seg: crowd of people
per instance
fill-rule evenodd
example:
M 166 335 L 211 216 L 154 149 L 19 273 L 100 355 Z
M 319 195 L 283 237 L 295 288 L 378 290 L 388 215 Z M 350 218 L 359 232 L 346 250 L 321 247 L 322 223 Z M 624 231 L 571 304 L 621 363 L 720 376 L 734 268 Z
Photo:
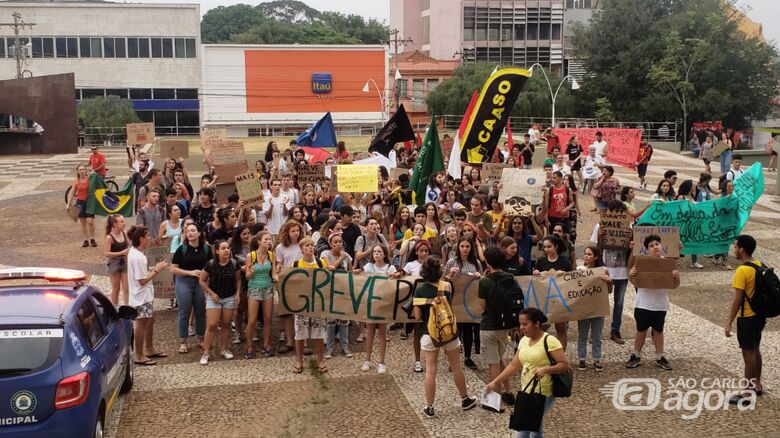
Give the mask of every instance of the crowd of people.
M 318 372 L 328 372 L 327 360 L 338 353 L 351 359 L 356 344 L 365 346 L 361 371 L 387 373 L 386 353 L 391 330 L 398 330 L 400 339 L 414 343 L 414 361 L 410 360 L 410 372 L 425 372 L 426 416 L 433 417 L 438 350 L 444 350 L 465 411 L 478 403 L 466 390 L 463 367 L 473 370 L 487 366 L 491 379 L 488 389 L 501 393 L 504 404 L 514 404 L 508 377 L 520 370 L 524 384 L 537 377 L 551 408 L 550 374 L 567 372 L 568 322 L 554 324 L 555 336 L 547 335 L 546 316 L 538 309 L 526 308 L 518 319 L 519 328 L 504 331 L 496 322 L 498 285 L 506 275 L 546 275 L 604 266 L 613 304 L 611 315 L 577 321 L 577 369 L 604 371 L 601 332 L 609 317 L 611 341 L 623 345 L 621 322 L 627 285 L 638 273 L 629 251 L 598 247 L 601 230 L 578 230 L 585 216 L 608 212 L 626 212 L 636 221 L 648 207 L 635 205 L 636 191 L 646 191 L 646 174 L 654 149 L 643 139 L 637 158 L 638 185 L 624 187 L 607 161 L 608 145 L 599 132 L 596 142 L 586 147 L 575 136 L 562 143 L 548 130 L 543 134 L 533 126 L 520 142 L 497 149 L 499 160 L 521 168 L 541 167 L 546 173 L 542 204 L 526 215 L 507 215 L 498 199 L 501 183 L 482 178 L 479 167 L 466 166 L 458 179 L 443 171 L 431 176 L 424 201 L 419 203 L 409 183 L 417 152 L 415 145 L 398 145 L 394 151 L 398 164 L 410 170 L 393 179 L 386 168 L 378 167 L 378 185 L 374 193 L 346 193 L 331 190 L 330 179 L 318 184 L 298 184 L 297 167 L 307 163 L 305 153 L 292 142 L 283 152 L 273 141 L 255 166 L 263 191 L 263 202 L 248 206 L 234 192 L 223 199 L 214 188 L 220 178 L 210 169 L 193 188 L 183 160 L 165 158 L 160 169 L 145 155 L 128 147 L 128 161 L 137 192 L 135 225 L 128 230 L 124 217 L 111 214 L 106 222 L 103 250 L 111 280 L 111 299 L 116 305 L 128 303 L 137 308 L 135 362 L 150 366 L 166 354 L 152 348 L 153 317 L 151 279 L 166 268 L 174 275 L 180 354 L 189 354 L 193 337 L 204 366 L 218 354 L 229 360 L 239 351 L 248 359 L 295 352 L 292 373 L 303 372 L 303 355 L 315 354 Z M 485 309 L 480 324 L 458 323 L 459 339 L 434 347 L 425 324 L 428 308 L 418 305 L 413 312 L 418 322 L 407 324 L 369 324 L 299 314 L 280 316 L 273 311 L 277 284 L 288 267 L 421 276 L 423 283 L 415 289 L 415 297 L 452 297 L 448 289 L 437 286 L 460 275 L 479 277 L 479 294 Z M 668 289 L 638 288 L 634 305 L 637 335 L 627 357 L 626 368 L 639 367 L 646 332 L 650 329 L 655 350 L 654 364 L 667 371 L 673 368 L 664 350 L 664 322 L 669 306 Z M 733 181 L 742 174 L 740 155 L 734 154 L 722 178 L 713 181 L 708 157 L 699 180 L 678 181 L 676 171 L 668 170 L 651 196 L 651 203 L 684 199 L 697 203 L 733 193 Z M 80 207 L 85 246 L 96 246 L 93 217 L 85 212 L 87 167 L 79 166 L 72 192 Z M 171 238 L 171 262 L 149 266 L 142 252 L 151 239 Z M 742 348 L 757 349 L 763 327 L 759 322 L 739 325 L 752 314 L 746 306 L 737 323 Z M 355 157 L 342 146 L 324 164 L 350 164 Z M 649 236 L 642 242 L 650 256 L 662 257 L 659 236 Z M 734 286 L 750 296 L 750 277 L 740 266 Z M 735 256 L 741 261 L 750 257 L 756 245 L 738 241 Z M 509 363 L 504 360 L 508 337 L 516 335 L 516 355 Z M 532 163 L 535 148 L 547 148 L 543 163 Z M 729 270 L 729 254 L 714 254 L 717 263 Z M 701 270 L 704 255 L 690 256 L 690 266 Z M 751 374 L 760 373 L 760 355 L 751 357 Z M 93 172 L 104 170 L 106 159 L 92 158 Z M 541 339 L 556 363 L 552 364 L 539 343 Z M 585 197 L 593 197 L 593 209 L 586 210 Z M 679 271 L 672 272 L 679 284 Z

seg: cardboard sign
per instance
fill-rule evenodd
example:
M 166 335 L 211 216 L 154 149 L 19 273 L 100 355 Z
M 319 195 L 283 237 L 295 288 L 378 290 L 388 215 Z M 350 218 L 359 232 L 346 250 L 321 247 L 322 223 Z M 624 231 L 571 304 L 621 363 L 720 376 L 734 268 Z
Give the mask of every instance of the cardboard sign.
M 435 256 L 439 256 L 446 241 L 444 236 L 439 235 L 428 239 L 430 246 L 430 254 Z
M 237 193 L 237 187 L 235 183 L 231 183 L 229 184 L 222 184 L 214 186 L 216 193 L 217 198 L 216 203 L 221 206 L 228 203 L 228 199 L 232 194 Z
M 227 129 L 203 129 L 201 133 L 201 149 L 205 152 L 211 151 L 215 146 L 217 144 L 227 139 Z
M 481 177 L 485 180 L 490 182 L 495 181 L 500 181 L 502 178 L 502 170 L 506 168 L 511 168 L 510 164 L 504 163 L 485 163 L 482 167 Z
M 241 200 L 244 201 L 246 206 L 254 206 L 263 203 L 263 193 L 259 178 L 256 172 L 252 171 L 244 174 L 238 175 L 234 178 L 237 191 Z
M 215 165 L 220 165 L 238 163 L 246 163 L 246 156 L 243 142 L 232 140 L 224 140 L 215 143 L 214 148 L 210 151 Z
M 503 203 L 504 211 L 509 215 L 528 215 L 532 214 L 532 206 L 541 204 L 544 198 L 542 188 L 545 187 L 546 178 L 543 171 L 511 168 L 503 168 L 502 171 L 501 181 L 503 185 L 499 193 L 499 202 Z
M 338 191 L 344 193 L 353 193 L 376 192 L 378 185 L 378 167 L 374 164 L 368 164 L 358 165 L 351 164 L 347 165 L 337 165 L 338 183 Z
M 218 178 L 217 180 L 217 184 L 233 184 L 236 176 L 249 172 L 248 165 L 245 163 L 232 163 L 234 164 L 215 165 L 215 173 Z
M 150 242 L 148 247 L 143 252 L 147 258 L 149 266 L 153 266 L 162 261 L 166 261 L 170 263 L 173 255 L 170 250 L 172 238 L 170 237 L 163 239 L 155 239 Z M 155 298 L 173 298 L 175 295 L 175 285 L 173 275 L 169 268 L 160 272 L 153 278 L 154 294 Z
M 711 153 L 713 158 L 717 158 L 718 157 L 728 148 L 728 144 L 724 142 L 719 142 L 719 143 L 715 145 L 712 149 Z
M 678 286 L 676 281 L 672 275 L 672 271 L 677 269 L 677 259 L 639 255 L 634 260 L 634 266 L 639 273 L 631 279 L 636 288 L 663 289 L 674 289 Z
M 399 180 L 400 176 L 406 174 L 408 177 L 409 173 L 409 169 L 400 167 L 396 167 L 396 168 L 389 169 L 390 171 L 390 180 Z
M 134 145 L 138 145 L 152 143 L 154 142 L 155 134 L 155 127 L 154 123 L 133 123 L 126 125 L 127 144 Z
M 648 255 L 648 250 L 644 246 L 644 240 L 647 236 L 654 235 L 661 237 L 661 244 L 664 257 L 675 258 L 679 258 L 681 245 L 680 236 L 680 231 L 679 227 L 658 226 L 634 226 L 633 231 L 633 244 L 632 255 L 636 256 L 641 255 Z
M 607 161 L 628 168 L 635 169 L 636 167 L 642 131 L 638 129 L 610 128 L 555 128 L 554 131 L 561 140 L 561 148 L 564 152 L 566 143 L 571 137 L 576 135 L 584 148 L 584 153 L 587 157 L 589 147 L 595 140 L 595 132 L 600 131 L 603 135 L 603 140 L 607 142 Z
M 633 235 L 631 229 L 632 218 L 628 214 L 608 211 L 601 215 L 600 221 L 599 240 L 599 246 L 604 249 L 626 249 L 631 248 L 631 242 Z
M 306 184 L 320 184 L 328 178 L 325 175 L 325 167 L 323 163 L 318 163 L 313 165 L 307 164 L 300 164 L 297 170 L 298 184 L 301 188 Z
M 346 271 L 331 271 L 324 269 L 288 268 L 281 277 L 279 284 L 279 314 L 297 313 L 367 322 L 409 322 L 409 317 L 400 309 L 412 296 L 419 277 L 409 276 L 397 279 L 377 274 L 357 274 Z M 555 276 L 524 276 L 516 277 L 525 295 L 525 305 L 539 308 L 545 312 L 550 323 L 569 321 L 608 315 L 610 311 L 607 283 L 603 280 L 607 268 L 560 273 Z M 452 283 L 453 298 L 452 307 L 458 322 L 480 322 L 483 309 L 478 294 L 479 276 L 459 275 Z
M 189 144 L 187 141 L 179 140 L 164 140 L 159 142 L 160 154 L 162 158 L 171 158 L 175 159 L 184 158 L 189 158 Z

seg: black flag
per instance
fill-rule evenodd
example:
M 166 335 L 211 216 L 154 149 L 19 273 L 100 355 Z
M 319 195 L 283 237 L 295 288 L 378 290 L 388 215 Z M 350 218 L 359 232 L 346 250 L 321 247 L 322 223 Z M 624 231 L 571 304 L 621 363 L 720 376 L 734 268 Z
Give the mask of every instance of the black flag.
M 377 133 L 368 149 L 369 152 L 378 152 L 385 156 L 388 156 L 394 145 L 399 142 L 406 141 L 410 141 L 415 139 L 415 134 L 403 105 L 400 105 L 397 111 L 389 120 L 383 128 Z

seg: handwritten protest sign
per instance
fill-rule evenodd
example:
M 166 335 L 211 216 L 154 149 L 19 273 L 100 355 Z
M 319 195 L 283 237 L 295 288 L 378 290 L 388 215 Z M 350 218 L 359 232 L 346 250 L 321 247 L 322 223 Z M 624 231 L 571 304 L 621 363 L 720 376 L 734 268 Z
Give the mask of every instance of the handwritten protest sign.
M 244 174 L 238 175 L 234 178 L 237 191 L 241 200 L 245 202 L 245 205 L 252 206 L 261 204 L 263 200 L 263 193 L 259 178 L 256 172 L 251 171 Z
M 187 141 L 179 140 L 164 140 L 159 142 L 160 154 L 163 158 L 172 158 L 176 159 L 189 157 L 189 144 Z
M 672 275 L 672 271 L 677 269 L 677 260 L 672 258 L 668 258 L 640 255 L 634 259 L 634 266 L 637 270 L 638 274 L 632 277 L 632 282 L 636 288 L 665 289 L 674 289 L 679 285 Z
M 154 142 L 155 134 L 155 127 L 154 123 L 134 123 L 126 125 L 127 144 L 135 145 L 146 144 Z
M 631 227 L 632 219 L 628 214 L 608 211 L 601 215 L 600 221 L 599 246 L 606 249 L 625 249 L 631 247 L 632 234 Z
M 320 269 L 290 268 L 283 273 L 279 286 L 280 301 L 279 314 L 299 313 L 367 322 L 385 322 L 389 321 L 408 322 L 409 318 L 401 308 L 412 296 L 418 277 L 405 277 L 397 279 L 375 274 L 355 274 L 351 272 Z M 525 294 L 526 306 L 538 307 L 546 313 L 550 322 L 572 321 L 609 314 L 608 287 L 602 278 L 607 268 L 596 269 L 562 273 L 552 277 L 540 276 L 528 276 L 516 277 Z M 462 275 L 453 280 L 453 309 L 459 322 L 480 322 L 482 309 L 478 293 L 479 277 Z
M 715 158 L 719 157 L 728 147 L 728 144 L 724 142 L 719 142 L 719 143 L 715 145 L 712 149 L 712 157 Z
M 216 145 L 222 141 L 227 139 L 227 129 L 203 129 L 201 133 L 201 149 L 205 152 L 211 151 Z
M 641 129 L 609 128 L 555 128 L 554 131 L 559 137 L 564 145 L 569 138 L 576 135 L 583 146 L 586 154 L 590 145 L 595 141 L 595 133 L 598 131 L 602 132 L 604 141 L 608 142 L 607 157 L 607 161 L 616 164 L 632 169 L 636 168 L 636 164 L 641 138 Z
M 680 258 L 680 248 L 681 244 L 679 227 L 675 227 L 663 226 L 659 227 L 653 226 L 633 226 L 633 244 L 632 255 L 648 255 L 648 250 L 644 246 L 644 239 L 652 234 L 661 237 L 662 255 L 665 257 L 676 258 Z
M 223 140 L 214 144 L 214 147 L 211 152 L 215 165 L 220 165 L 246 162 L 245 150 L 243 142 L 232 140 Z
M 155 239 L 150 242 L 148 247 L 143 252 L 147 258 L 150 266 L 153 266 L 162 261 L 166 261 L 170 263 L 173 255 L 170 251 L 172 237 L 162 239 Z M 173 275 L 169 269 L 161 270 L 154 278 L 153 282 L 155 294 L 155 298 L 173 298 L 175 295 L 175 285 Z
M 738 227 L 740 233 L 749 218 L 752 207 L 758 200 L 764 191 L 764 181 L 762 163 L 756 162 L 734 181 L 734 191 L 733 196 L 737 198 L 738 202 L 738 216 L 739 220 Z
M 481 175 L 483 180 L 494 181 L 498 181 L 502 179 L 502 170 L 505 168 L 510 168 L 510 165 L 506 163 L 484 163 L 482 167 L 482 171 Z
M 298 167 L 298 184 L 301 188 L 306 184 L 320 184 L 326 180 L 325 171 L 325 167 L 323 163 L 312 164 L 314 165 L 304 164 L 300 164 Z
M 543 171 L 511 168 L 503 168 L 501 179 L 503 186 L 499 193 L 499 202 L 503 203 L 505 212 L 509 215 L 530 215 L 532 211 L 532 206 L 541 204 L 543 201 L 543 196 L 542 189 L 545 185 L 545 175 Z
M 338 191 L 343 193 L 368 192 L 376 192 L 378 186 L 377 165 L 373 164 L 368 164 L 358 165 L 351 164 L 347 165 L 337 165 L 338 183 Z
M 215 173 L 218 178 L 218 184 L 224 183 L 227 184 L 232 184 L 236 176 L 249 172 L 248 166 L 245 162 L 243 163 L 236 163 L 220 165 L 215 165 Z

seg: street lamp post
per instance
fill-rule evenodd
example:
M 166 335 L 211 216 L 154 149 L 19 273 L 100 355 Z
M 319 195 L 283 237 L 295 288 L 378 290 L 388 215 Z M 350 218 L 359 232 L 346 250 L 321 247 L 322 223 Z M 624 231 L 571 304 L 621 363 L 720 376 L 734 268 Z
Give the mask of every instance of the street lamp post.
M 550 95 L 551 101 L 551 127 L 556 127 L 555 118 L 555 103 L 559 92 L 563 83 L 567 81 L 570 77 L 572 81 L 572 90 L 576 90 L 580 88 L 574 77 L 570 75 L 566 75 L 561 81 L 554 92 L 553 92 L 551 84 L 542 64 L 535 63 L 529 67 L 529 72 L 533 73 L 532 72 L 534 68 L 538 66 L 541 70 L 544 77 L 547 83 Z
M 362 92 L 366 93 L 370 92 L 369 84 L 373 84 L 378 95 L 380 102 L 380 106 L 382 114 L 382 123 L 386 122 L 385 121 L 385 100 L 379 87 L 375 80 L 369 79 L 365 84 L 363 88 L 362 87 Z

